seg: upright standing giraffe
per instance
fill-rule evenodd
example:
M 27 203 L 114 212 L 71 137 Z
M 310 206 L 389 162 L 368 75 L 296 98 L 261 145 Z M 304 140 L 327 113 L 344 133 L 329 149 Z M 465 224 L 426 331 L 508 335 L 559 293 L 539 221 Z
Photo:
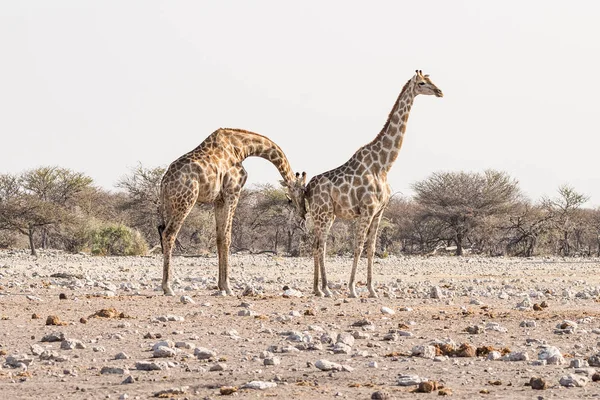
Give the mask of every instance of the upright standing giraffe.
M 170 284 L 172 277 L 171 256 L 176 237 L 186 217 L 197 202 L 214 204 L 219 265 L 218 289 L 228 295 L 232 294 L 229 284 L 228 271 L 228 260 L 231 237 L 232 220 L 239 199 L 240 193 L 247 179 L 247 173 L 242 165 L 243 160 L 251 156 L 262 157 L 276 166 L 283 178 L 281 184 L 286 187 L 290 199 L 301 218 L 305 218 L 304 186 L 306 181 L 306 173 L 294 175 L 285 155 L 279 146 L 265 136 L 242 130 L 221 128 L 209 135 L 198 147 L 179 158 L 170 165 L 162 179 L 160 190 L 160 212 L 163 219 L 162 224 L 158 227 L 164 258 L 162 287 L 165 295 L 174 295 Z
M 377 297 L 372 280 L 372 267 L 378 227 L 385 207 L 390 199 L 390 188 L 387 182 L 387 175 L 397 157 L 401 147 L 409 114 L 415 97 L 420 94 L 443 97 L 442 91 L 435 86 L 428 76 L 417 70 L 415 75 L 406 83 L 394 105 L 383 128 L 374 140 L 361 148 L 345 163 L 337 168 L 313 177 L 306 187 L 306 194 L 314 226 L 313 254 L 314 258 L 314 291 L 316 296 L 330 296 L 325 269 L 324 258 L 328 233 L 336 217 L 345 219 L 356 220 L 354 244 L 354 258 L 349 285 L 350 297 L 356 297 L 355 278 L 358 263 L 366 240 L 368 264 L 367 269 L 367 285 L 371 297 Z M 322 291 L 319 287 L 319 270 L 322 278 Z

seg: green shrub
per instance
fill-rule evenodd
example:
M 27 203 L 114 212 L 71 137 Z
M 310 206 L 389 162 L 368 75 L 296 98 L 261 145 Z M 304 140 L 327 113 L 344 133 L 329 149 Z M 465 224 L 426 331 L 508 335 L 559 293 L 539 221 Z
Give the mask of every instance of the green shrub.
M 112 255 L 119 256 L 142 255 L 146 254 L 148 250 L 148 245 L 142 237 L 139 232 L 121 224 L 106 224 L 91 232 L 90 235 L 90 247 L 92 255 L 100 255 L 105 256 Z

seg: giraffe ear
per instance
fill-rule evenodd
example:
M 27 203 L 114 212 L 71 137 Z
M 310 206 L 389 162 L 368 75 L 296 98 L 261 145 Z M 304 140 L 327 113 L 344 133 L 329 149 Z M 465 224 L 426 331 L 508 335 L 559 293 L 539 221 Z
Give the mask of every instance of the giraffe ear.
M 306 184 L 307 176 L 306 172 L 304 170 L 302 173 L 301 184 L 304 185 Z

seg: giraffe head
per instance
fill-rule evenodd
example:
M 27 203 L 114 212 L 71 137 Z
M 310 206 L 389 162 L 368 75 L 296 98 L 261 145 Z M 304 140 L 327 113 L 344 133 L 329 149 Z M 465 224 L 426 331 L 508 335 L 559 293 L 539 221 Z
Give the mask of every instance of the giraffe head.
M 306 181 L 307 177 L 306 172 L 303 172 L 301 176 L 300 173 L 296 173 L 292 183 L 284 180 L 280 181 L 281 185 L 285 187 L 286 189 L 288 200 L 293 205 L 301 219 L 305 220 L 306 216 L 305 191 Z
M 415 87 L 415 94 L 430 95 L 434 95 L 437 97 L 443 97 L 442 91 L 430 80 L 429 75 L 423 75 L 421 70 L 416 70 L 416 73 L 413 79 Z

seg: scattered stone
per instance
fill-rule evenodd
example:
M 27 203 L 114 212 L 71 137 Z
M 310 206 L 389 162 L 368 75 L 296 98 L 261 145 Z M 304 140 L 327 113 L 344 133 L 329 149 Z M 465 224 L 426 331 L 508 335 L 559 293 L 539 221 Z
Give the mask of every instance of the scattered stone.
M 560 385 L 567 387 L 583 387 L 589 382 L 589 378 L 586 376 L 575 374 L 571 374 L 561 377 L 559 381 Z
M 216 352 L 212 350 L 205 348 L 201 347 L 197 347 L 194 351 L 194 355 L 200 360 L 210 359 L 211 358 L 216 356 Z
M 115 308 L 111 307 L 112 308 L 102 309 L 89 316 L 88 319 L 91 318 L 99 318 L 116 319 L 129 318 L 125 314 L 121 312 L 121 313 L 116 310 Z
M 436 349 L 434 346 L 430 345 L 417 345 L 412 348 L 411 352 L 412 356 L 416 356 L 420 357 L 433 359 L 436 355 Z
M 387 315 L 394 315 L 395 313 L 396 312 L 392 309 L 388 307 L 383 306 L 380 310 L 381 313 Z
M 59 317 L 55 315 L 49 315 L 46 320 L 46 325 L 49 326 L 51 325 L 56 326 L 63 326 L 68 324 L 68 323 L 61 321 Z
M 62 342 L 64 339 L 64 334 L 61 332 L 52 332 L 42 337 L 41 342 Z
M 162 362 L 139 361 L 138 361 L 135 365 L 137 370 L 151 371 L 156 370 L 166 370 L 168 367 L 166 363 Z
M 85 324 L 89 321 L 84 317 L 81 317 L 79 321 L 80 323 Z
M 41 302 L 44 301 L 40 298 L 36 296 L 30 295 L 26 295 L 26 298 L 29 300 L 39 302 Z
M 303 295 L 301 291 L 295 289 L 289 288 L 283 292 L 283 296 L 284 298 L 299 297 L 303 297 Z
M 185 394 L 189 388 L 188 386 L 183 386 L 181 387 L 177 387 L 159 391 L 154 393 L 153 395 L 154 397 L 163 398 L 168 398 Z
M 511 352 L 507 354 L 503 357 L 502 358 L 503 361 L 528 361 L 529 359 L 529 355 L 526 351 L 524 352 Z
M 82 342 L 81 340 L 73 339 L 66 339 L 61 342 L 61 344 L 60 348 L 64 350 L 81 349 L 85 349 L 86 347 Z
M 523 322 L 522 320 L 519 326 L 522 327 L 531 328 L 535 328 L 536 326 L 536 321 L 532 320 L 524 320 Z
M 209 371 L 214 372 L 218 372 L 223 371 L 227 369 L 227 364 L 223 363 L 216 363 L 212 365 L 211 365 L 209 369 Z
M 596 367 L 600 367 L 600 353 L 596 353 L 596 354 L 589 357 L 588 358 L 587 363 L 588 361 L 589 366 Z
M 130 373 L 127 369 L 118 367 L 110 367 L 106 366 L 101 369 L 100 373 L 104 375 L 105 374 L 113 374 L 122 375 Z
M 456 352 L 456 356 L 459 357 L 475 357 L 476 355 L 476 351 L 477 349 L 472 345 L 468 343 L 463 343 Z
M 572 368 L 583 368 L 588 366 L 588 362 L 586 360 L 582 359 L 571 359 L 569 367 Z
M 391 395 L 387 392 L 383 391 L 377 391 L 371 394 L 371 400 L 392 400 L 392 399 Z
M 375 361 L 370 361 L 367 366 L 370 368 L 377 368 L 379 367 L 377 362 Z
M 432 286 L 430 290 L 430 297 L 434 299 L 442 299 L 444 296 L 442 292 L 442 289 L 438 286 Z
M 405 375 L 401 374 L 398 378 L 398 382 L 397 382 L 399 386 L 415 386 L 419 384 L 424 381 L 427 381 L 427 379 L 419 377 L 418 375 Z
M 67 299 L 67 295 L 64 293 L 60 293 L 59 295 L 59 299 L 61 300 L 65 300 Z
M 261 390 L 265 390 L 271 388 L 277 387 L 277 383 L 273 382 L 257 381 L 252 381 L 243 385 L 241 388 L 250 389 Z
M 562 322 L 556 325 L 556 329 L 554 331 L 555 334 L 574 334 L 578 327 L 578 325 L 576 322 L 568 320 L 563 320 Z
M 537 390 L 545 390 L 547 387 L 547 383 L 543 378 L 539 377 L 532 377 L 529 383 L 532 389 Z
M 592 375 L 592 381 L 595 382 L 600 381 L 600 373 L 597 373 L 597 372 Z
M 265 357 L 263 362 L 265 366 L 275 366 L 281 364 L 281 360 L 279 357 L 273 356 L 275 357 L 266 358 Z
M 123 352 L 121 352 L 115 355 L 115 360 L 130 359 L 131 357 L 125 353 Z
M 105 348 L 102 346 L 95 346 L 92 348 L 93 352 L 106 352 Z
M 439 390 L 438 391 L 438 395 L 441 396 L 451 396 L 453 392 L 452 391 L 450 388 L 443 388 Z
M 224 386 L 220 387 L 220 394 L 223 396 L 227 395 L 231 395 L 237 392 L 238 390 L 238 388 L 234 386 Z
M 533 310 L 536 311 L 542 311 L 543 309 L 543 307 L 537 303 L 533 304 Z
M 43 347 L 37 344 L 32 344 L 30 347 L 31 354 L 35 356 L 38 356 L 44 352 L 45 350 Z
M 177 354 L 177 350 L 169 347 L 163 346 L 158 346 L 153 352 L 153 357 L 156 358 L 162 358 L 175 357 Z
M 182 321 L 186 320 L 183 318 L 185 317 L 173 315 L 165 315 L 163 316 L 158 316 L 154 318 L 156 321 L 163 322 Z
M 438 389 L 438 385 L 436 381 L 424 381 L 419 383 L 417 388 L 414 392 L 423 393 L 430 393 Z
M 475 326 L 470 326 L 466 328 L 465 329 L 466 332 L 470 334 L 480 334 L 484 332 L 485 330 L 486 329 L 482 326 L 478 325 L 473 325 Z
M 6 365 L 13 368 L 21 368 L 29 366 L 33 361 L 33 358 L 28 355 L 24 354 L 15 354 L 8 356 L 5 361 L 5 365 Z
M 498 323 L 494 322 L 488 322 L 485 327 L 486 330 L 496 331 L 498 332 L 505 333 L 508 331 L 507 328 L 506 328 L 502 326 Z
M 538 352 L 538 360 L 546 360 L 547 364 L 552 365 L 560 365 L 565 364 L 565 360 L 559 349 L 553 346 L 545 346 Z
M 128 375 L 121 383 L 122 384 L 130 384 L 135 382 L 135 380 L 132 375 Z
M 336 343 L 342 343 L 347 345 L 351 347 L 352 346 L 354 345 L 355 340 L 354 336 L 350 333 L 344 332 L 338 334 L 336 339 Z
M 321 359 L 317 361 L 316 361 L 314 365 L 319 369 L 323 371 L 329 371 L 333 370 L 334 371 L 338 371 L 342 370 L 342 366 L 339 364 L 329 361 L 325 359 Z
M 180 302 L 183 304 L 195 304 L 195 302 L 192 298 L 192 297 L 185 295 L 184 295 L 180 297 Z
M 190 342 L 179 341 L 174 344 L 176 348 L 182 348 L 190 350 L 195 349 L 195 344 Z

